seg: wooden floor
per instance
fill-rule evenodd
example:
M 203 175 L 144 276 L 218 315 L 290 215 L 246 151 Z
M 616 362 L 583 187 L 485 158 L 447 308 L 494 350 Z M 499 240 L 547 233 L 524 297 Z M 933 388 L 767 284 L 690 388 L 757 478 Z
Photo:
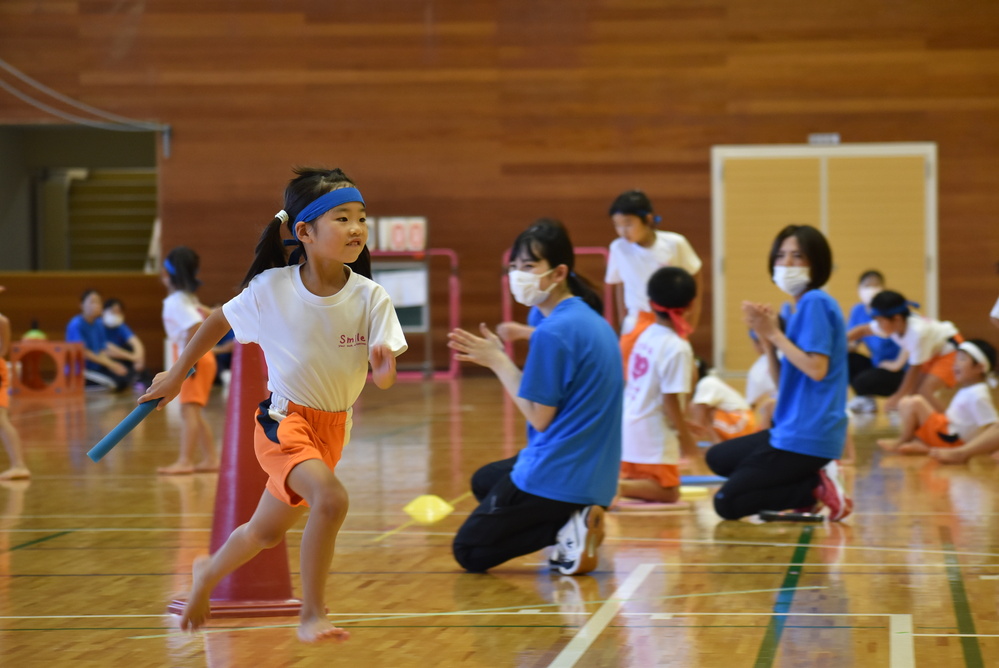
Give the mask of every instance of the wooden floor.
M 469 476 L 478 465 L 513 453 L 523 440 L 523 426 L 493 378 L 473 378 L 451 383 L 401 383 L 387 392 L 368 388 L 355 410 L 353 439 L 337 472 L 351 493 L 351 510 L 339 539 L 328 587 L 330 615 L 353 634 L 343 645 L 305 646 L 295 640 L 293 618 L 213 620 L 207 632 L 180 634 L 165 605 L 188 587 L 191 560 L 208 547 L 216 479 L 211 473 L 171 479 L 154 475 L 155 466 L 173 461 L 180 417 L 175 407 L 153 415 L 98 465 L 84 453 L 131 409 L 134 398 L 89 393 L 82 401 L 12 399 L 11 415 L 25 442 L 33 480 L 0 486 L 0 663 L 4 666 L 465 666 L 684 666 L 737 668 L 743 666 L 999 666 L 997 463 L 987 458 L 967 466 L 943 467 L 919 457 L 884 456 L 872 442 L 892 428 L 881 418 L 857 428 L 858 461 L 848 474 L 858 510 L 843 524 L 801 525 L 719 521 L 706 496 L 682 513 L 611 513 L 599 571 L 577 579 L 551 575 L 542 552 L 519 559 L 485 575 L 464 574 L 450 557 L 450 537 L 474 504 L 467 494 Z M 456 512 L 431 525 L 415 524 L 401 508 L 422 493 L 455 501 Z M 207 411 L 221 439 L 225 399 L 219 389 Z M 301 526 L 287 537 L 295 591 Z

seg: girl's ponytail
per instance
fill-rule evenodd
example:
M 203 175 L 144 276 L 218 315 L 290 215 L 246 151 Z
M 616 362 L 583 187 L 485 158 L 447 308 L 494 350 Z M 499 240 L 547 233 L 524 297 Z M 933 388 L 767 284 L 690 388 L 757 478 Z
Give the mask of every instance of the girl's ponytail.
M 286 265 L 284 245 L 281 236 L 281 226 L 284 222 L 282 217 L 275 216 L 269 224 L 265 227 L 256 246 L 254 259 L 239 288 L 245 288 L 255 276 L 269 269 Z
M 579 297 L 598 314 L 603 315 L 603 301 L 593 283 L 584 277 L 579 275 L 574 271 L 570 271 L 567 280 L 567 286 L 572 294 Z

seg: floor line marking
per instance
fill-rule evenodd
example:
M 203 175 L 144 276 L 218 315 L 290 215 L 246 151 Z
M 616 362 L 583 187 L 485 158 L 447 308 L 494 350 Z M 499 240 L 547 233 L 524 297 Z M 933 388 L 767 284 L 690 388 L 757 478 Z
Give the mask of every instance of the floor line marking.
M 728 545 L 774 547 L 797 547 L 797 543 L 788 543 L 764 541 L 721 541 L 701 539 L 683 539 L 632 537 L 619 537 L 607 537 L 605 542 L 615 541 L 622 542 L 646 542 L 685 543 L 723 546 Z M 833 547 L 844 550 L 896 552 L 911 554 L 930 554 L 989 557 L 999 558 L 999 553 L 993 552 L 974 552 L 937 549 L 928 549 L 851 545 L 838 545 L 834 546 L 818 544 L 815 547 Z
M 814 529 L 810 526 L 804 526 L 801 531 L 796 549 L 792 557 L 791 564 L 786 571 L 782 586 L 788 590 L 778 595 L 773 607 L 773 611 L 779 613 L 785 613 L 789 611 L 793 602 L 795 590 L 801 574 Z M 773 665 L 780 642 L 786 621 L 786 615 L 772 615 L 763 639 L 760 645 L 754 664 L 755 668 L 769 668 Z
M 459 611 L 404 614 L 392 614 L 380 617 L 350 619 L 332 618 L 331 621 L 336 624 L 344 624 L 365 621 L 388 621 L 411 618 L 422 618 L 444 616 L 460 616 L 472 614 L 501 612 L 513 610 L 518 611 L 525 609 L 523 605 L 494 608 L 487 608 Z M 630 599 L 631 602 L 697 598 L 779 592 L 780 588 L 724 591 L 636 598 Z M 198 631 L 203 634 L 209 634 L 297 627 L 297 622 L 287 624 L 264 625 L 245 627 L 208 628 Z M 134 640 L 168 638 L 186 636 L 187 632 L 171 632 L 171 633 L 142 636 L 133 636 L 129 638 Z M 535 608 L 558 607 L 558 603 L 544 603 L 531 606 Z M 606 604 L 609 600 L 582 601 L 584 605 Z M 798 589 L 805 590 L 823 590 L 826 586 L 807 586 Z M 757 613 L 763 615 L 771 613 Z
M 550 664 L 548 668 L 572 668 L 596 639 L 605 629 L 624 605 L 644 582 L 654 569 L 654 564 L 642 564 L 637 566 L 612 595 L 574 636 Z
M 961 646 L 967 668 L 982 668 L 984 664 L 980 645 L 977 639 L 974 621 L 960 569 L 952 567 L 958 563 L 956 554 L 953 550 L 952 535 L 948 526 L 939 526 L 940 541 L 945 549 L 945 561 L 948 565 L 947 576 L 959 632 L 961 636 Z
M 17 545 L 6 550 L 6 552 L 12 552 L 18 550 L 37 544 L 70 534 L 73 532 L 68 530 L 59 532 L 43 537 L 39 538 Z
M 913 627 L 911 614 L 890 614 L 889 619 L 889 668 L 915 668 L 915 655 Z

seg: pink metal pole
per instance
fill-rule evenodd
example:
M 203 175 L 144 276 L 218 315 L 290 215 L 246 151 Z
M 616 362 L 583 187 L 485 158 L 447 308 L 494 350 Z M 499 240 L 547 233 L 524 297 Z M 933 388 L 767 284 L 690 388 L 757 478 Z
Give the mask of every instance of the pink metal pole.
M 460 322 L 460 279 L 458 271 L 458 255 L 453 249 L 439 248 L 431 248 L 424 251 L 371 251 L 371 257 L 400 258 L 410 258 L 420 260 L 427 256 L 438 256 L 447 258 L 449 262 L 449 277 L 448 281 L 449 303 L 448 332 L 458 327 Z M 431 374 L 431 378 L 449 380 L 457 378 L 460 371 L 460 365 L 453 355 L 449 355 L 449 364 L 447 370 L 434 370 Z M 425 377 L 425 373 L 420 371 L 404 371 L 397 374 L 398 379 L 421 379 Z M 432 338 L 428 331 L 426 345 L 432 345 Z

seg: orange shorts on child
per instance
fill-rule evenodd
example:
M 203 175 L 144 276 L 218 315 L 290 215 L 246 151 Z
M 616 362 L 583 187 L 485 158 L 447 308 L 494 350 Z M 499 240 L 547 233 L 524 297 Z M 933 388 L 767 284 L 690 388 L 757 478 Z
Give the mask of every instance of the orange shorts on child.
M 680 485 L 679 466 L 670 464 L 645 464 L 626 462 L 622 462 L 620 476 L 625 480 L 638 480 L 649 479 L 657 481 L 664 488 L 678 487 Z
M 179 398 L 180 404 L 195 404 L 204 407 L 207 403 L 217 370 L 217 363 L 214 353 L 210 351 L 195 364 L 195 371 L 193 375 L 185 379 L 181 387 Z
M 7 362 L 4 359 L 0 358 L 0 408 L 5 408 L 9 407 L 10 399 L 10 374 Z
M 256 424 L 254 432 L 254 448 L 259 463 L 268 476 L 266 488 L 276 498 L 292 506 L 308 505 L 304 499 L 288 487 L 287 480 L 293 468 L 304 461 L 315 459 L 323 461 L 331 471 L 335 469 L 349 436 L 350 413 L 322 411 L 288 402 L 287 415 L 279 421 L 273 417 L 269 399 L 261 403 L 256 415 Z
M 639 336 L 652 324 L 656 322 L 655 316 L 652 312 L 640 311 L 633 329 L 620 337 L 620 345 L 624 366 L 625 378 L 627 378 L 627 365 L 632 350 Z
M 930 447 L 947 448 L 951 448 L 963 445 L 963 441 L 959 439 L 948 441 L 945 437 L 950 433 L 949 422 L 945 414 L 937 412 L 933 412 L 919 427 L 915 432 L 915 437 Z
M 953 368 L 956 357 L 956 350 L 949 353 L 935 357 L 920 366 L 920 370 L 924 373 L 935 376 L 942 380 L 948 388 L 952 388 L 956 386 L 956 379 Z M 952 338 L 959 344 L 965 340 L 958 334 Z
M 751 410 L 726 411 L 715 409 L 712 426 L 715 432 L 722 440 L 726 440 L 755 433 L 758 429 L 755 413 Z

